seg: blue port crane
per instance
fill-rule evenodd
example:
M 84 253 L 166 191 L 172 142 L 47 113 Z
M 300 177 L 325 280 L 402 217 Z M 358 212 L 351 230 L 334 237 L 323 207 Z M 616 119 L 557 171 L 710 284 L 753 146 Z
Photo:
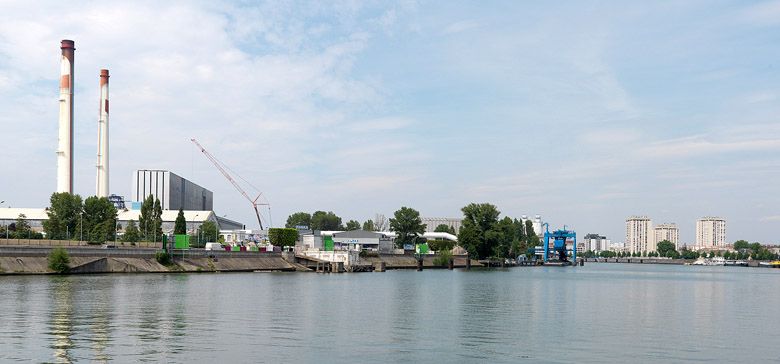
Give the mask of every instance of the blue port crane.
M 556 230 L 551 233 L 549 230 L 549 225 L 544 223 L 545 230 L 544 237 L 544 253 L 543 260 L 546 264 L 549 261 L 554 259 L 563 264 L 569 264 L 576 263 L 576 250 L 577 245 L 576 238 L 576 232 L 572 230 L 567 230 L 565 225 L 563 229 Z M 570 238 L 572 241 L 571 249 L 568 249 L 566 243 Z M 553 239 L 553 244 L 552 251 L 550 251 L 550 239 Z M 571 252 L 573 262 L 569 262 L 568 255 Z

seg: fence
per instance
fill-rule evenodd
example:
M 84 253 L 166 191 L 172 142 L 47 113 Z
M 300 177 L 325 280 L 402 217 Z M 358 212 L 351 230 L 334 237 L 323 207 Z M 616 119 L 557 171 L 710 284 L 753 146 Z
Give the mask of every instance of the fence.
M 48 247 L 77 247 L 82 246 L 86 247 L 90 246 L 95 247 L 95 244 L 90 245 L 87 241 L 69 240 L 32 239 L 0 239 L 0 246 L 25 246 Z M 114 245 L 118 247 L 156 248 L 157 249 L 161 249 L 163 243 L 157 242 L 137 242 L 133 244 L 125 242 L 114 242 L 108 241 L 103 244 Z

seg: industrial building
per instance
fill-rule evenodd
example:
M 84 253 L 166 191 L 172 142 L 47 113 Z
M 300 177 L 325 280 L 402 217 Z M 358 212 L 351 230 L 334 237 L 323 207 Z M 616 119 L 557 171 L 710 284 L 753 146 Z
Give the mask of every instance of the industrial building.
M 167 210 L 190 210 L 209 211 L 213 210 L 213 192 L 197 184 L 179 176 L 172 172 L 165 170 L 155 170 L 143 169 L 141 170 L 136 170 L 133 176 L 132 187 L 132 197 L 134 202 L 142 202 L 147 196 L 151 195 L 160 200 L 162 209 Z

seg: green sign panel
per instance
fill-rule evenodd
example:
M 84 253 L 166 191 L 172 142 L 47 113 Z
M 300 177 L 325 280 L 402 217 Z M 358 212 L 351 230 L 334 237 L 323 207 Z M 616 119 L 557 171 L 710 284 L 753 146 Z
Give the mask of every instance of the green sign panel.
M 190 248 L 189 243 L 189 235 L 183 234 L 178 234 L 174 236 L 174 248 L 177 249 L 188 249 Z
M 422 243 L 424 244 L 417 244 L 416 247 L 416 252 L 420 254 L 428 254 L 429 250 L 428 244 L 426 243 Z
M 327 251 L 333 251 L 334 249 L 334 242 L 332 237 L 330 236 L 325 236 L 323 239 L 324 246 L 324 250 Z

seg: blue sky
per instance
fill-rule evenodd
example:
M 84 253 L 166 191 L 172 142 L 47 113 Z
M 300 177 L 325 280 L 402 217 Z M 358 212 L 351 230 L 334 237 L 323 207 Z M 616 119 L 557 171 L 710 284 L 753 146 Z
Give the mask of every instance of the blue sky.
M 76 41 L 76 193 L 94 194 L 98 69 L 111 70 L 111 192 L 129 196 L 134 168 L 167 168 L 214 191 L 216 212 L 252 225 L 253 211 L 188 140 L 192 137 L 261 190 L 272 205 L 272 222 L 279 226 L 292 211 L 332 210 L 345 219 L 367 220 L 379 212 L 389 216 L 401 206 L 415 207 L 425 216 L 459 216 L 461 207 L 471 202 L 492 202 L 508 216 L 541 214 L 553 226 L 569 225 L 582 234 L 596 232 L 622 242 L 627 215 L 649 215 L 655 223 L 677 222 L 684 242 L 693 243 L 696 217 L 719 215 L 728 220 L 728 238 L 779 243 L 780 210 L 780 1 L 570 2 L 255 2 L 50 2 L 36 3 L 0 1 L 0 126 L 4 134 L 0 197 L 15 207 L 44 207 L 55 186 L 59 39 Z

